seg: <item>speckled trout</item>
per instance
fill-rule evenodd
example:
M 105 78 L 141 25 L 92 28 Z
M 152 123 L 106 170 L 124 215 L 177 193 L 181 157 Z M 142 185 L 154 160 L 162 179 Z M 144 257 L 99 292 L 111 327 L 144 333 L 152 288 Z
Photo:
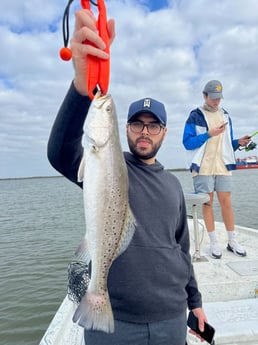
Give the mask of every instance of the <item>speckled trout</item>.
M 84 153 L 78 172 L 78 180 L 83 182 L 83 190 L 86 231 L 83 243 L 79 247 L 76 254 L 87 263 L 91 262 L 91 279 L 87 291 L 76 310 L 73 317 L 74 322 L 78 321 L 79 325 L 87 329 L 101 330 L 109 333 L 114 331 L 114 320 L 107 287 L 107 276 L 112 263 L 129 245 L 135 230 L 135 220 L 129 205 L 128 194 L 128 176 L 127 169 L 120 143 L 117 117 L 114 103 L 110 95 L 101 96 L 98 92 L 93 100 L 84 124 L 84 137 L 83 141 Z

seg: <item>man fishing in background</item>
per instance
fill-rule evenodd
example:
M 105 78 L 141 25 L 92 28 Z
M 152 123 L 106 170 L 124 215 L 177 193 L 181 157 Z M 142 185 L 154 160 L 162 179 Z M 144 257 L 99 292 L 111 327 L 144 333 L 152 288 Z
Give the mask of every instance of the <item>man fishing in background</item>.
M 128 172 L 130 206 L 136 220 L 136 229 L 132 239 L 127 248 L 112 264 L 108 277 L 108 288 L 114 319 L 114 333 L 109 333 L 94 329 L 85 328 L 84 335 L 86 345 L 185 345 L 187 329 L 187 308 L 193 311 L 199 321 L 199 328 L 203 331 L 206 318 L 202 308 L 202 301 L 195 277 L 189 251 L 190 247 L 186 210 L 183 192 L 180 184 L 176 177 L 165 169 L 156 159 L 156 155 L 167 133 L 167 114 L 163 104 L 153 98 L 145 98 L 132 103 L 129 108 L 126 131 L 130 152 L 123 152 Z M 53 167 L 70 180 L 83 189 L 83 184 L 77 180 L 79 166 L 83 155 L 82 139 L 84 122 L 92 101 L 88 95 L 85 73 L 88 67 L 87 54 L 102 59 L 109 59 L 109 55 L 103 50 L 105 46 L 96 29 L 96 19 L 89 10 L 80 10 L 75 13 L 75 28 L 71 44 L 75 76 L 56 118 L 48 143 L 48 158 Z M 114 20 L 108 20 L 108 28 L 111 43 L 114 38 Z
M 204 105 L 191 111 L 190 115 L 186 121 L 183 136 L 183 144 L 190 157 L 190 170 L 192 173 L 195 192 L 200 193 L 208 193 L 210 197 L 210 201 L 204 204 L 202 208 L 204 221 L 207 229 L 210 241 L 210 256 L 219 260 L 222 256 L 222 250 L 217 240 L 215 226 L 215 220 L 213 210 L 214 194 L 216 193 L 221 209 L 222 218 L 227 231 L 228 239 L 227 250 L 241 257 L 246 256 L 246 250 L 238 243 L 236 235 L 233 209 L 231 200 L 232 182 L 232 170 L 236 169 L 236 162 L 234 152 L 241 146 L 245 146 L 251 141 L 251 137 L 247 135 L 237 139 L 233 139 L 233 131 L 232 122 L 228 112 L 219 106 L 222 98 L 222 85 L 220 81 L 216 80 L 212 80 L 206 83 L 203 91 Z

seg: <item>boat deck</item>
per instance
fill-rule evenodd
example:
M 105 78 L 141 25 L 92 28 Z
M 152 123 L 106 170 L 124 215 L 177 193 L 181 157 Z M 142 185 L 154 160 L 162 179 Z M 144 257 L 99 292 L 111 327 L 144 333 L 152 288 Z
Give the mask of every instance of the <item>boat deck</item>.
M 195 254 L 196 250 L 195 231 L 195 221 L 189 218 L 189 223 L 191 243 L 191 252 L 198 285 L 203 297 L 204 309 L 209 321 L 216 329 L 215 340 L 216 345 L 258 345 L 258 233 L 258 229 L 251 229 L 240 227 L 236 227 L 239 243 L 247 248 L 247 257 L 239 257 L 226 250 L 227 242 L 227 235 L 223 223 L 216 223 L 217 238 L 223 249 L 222 259 L 214 259 L 209 256 L 209 240 L 202 221 L 198 221 L 198 232 L 200 245 L 199 258 L 198 260 Z M 66 297 L 61 305 L 39 345 L 84 345 L 83 338 L 83 329 L 72 322 L 71 318 L 75 310 L 73 303 Z M 187 340 L 189 345 L 200 344 L 206 345 L 205 341 L 201 343 L 196 337 L 189 335 Z
M 222 249 L 222 259 L 214 259 L 209 256 L 209 238 L 202 221 L 198 222 L 200 245 L 199 259 L 196 258 L 196 254 L 194 231 L 194 220 L 189 220 L 191 243 L 191 253 L 193 256 L 193 262 L 198 285 L 203 297 L 204 309 L 209 321 L 216 329 L 215 341 L 216 345 L 258 345 L 258 238 L 258 229 L 253 230 L 242 227 L 236 226 L 238 242 L 247 249 L 247 257 L 241 257 L 237 256 L 226 249 L 227 243 L 227 233 L 222 223 L 216 223 L 216 232 L 218 241 Z M 195 337 L 189 336 L 188 345 L 199 343 Z

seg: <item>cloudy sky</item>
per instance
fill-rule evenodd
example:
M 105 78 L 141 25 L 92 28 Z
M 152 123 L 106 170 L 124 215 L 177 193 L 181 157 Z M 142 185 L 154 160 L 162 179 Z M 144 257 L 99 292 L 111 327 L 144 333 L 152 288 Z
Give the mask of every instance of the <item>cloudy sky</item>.
M 175 168 L 186 167 L 186 156 L 181 142 L 184 123 L 191 110 L 203 103 L 202 88 L 209 79 L 219 79 L 224 85 L 224 99 L 221 105 L 230 112 L 233 121 L 235 137 L 258 132 L 258 0 L 150 0 L 106 0 L 108 15 L 116 20 L 116 39 L 112 45 L 111 58 L 111 81 L 109 90 L 115 101 L 119 118 L 121 139 L 123 148 L 127 149 L 124 133 L 128 106 L 132 101 L 144 97 L 153 97 L 165 103 L 169 117 L 168 124 L 168 134 L 158 157 L 166 168 Z M 49 133 L 57 112 L 73 77 L 72 62 L 62 62 L 57 55 L 62 44 L 62 16 L 67 0 L 1 0 L 0 9 L 0 40 L 1 44 L 0 69 L 0 178 L 58 175 L 47 161 L 46 150 Z M 80 0 L 74 0 L 70 16 L 70 30 L 72 34 L 74 21 L 73 16 L 74 10 L 80 6 Z M 238 158 L 247 154 L 242 152 L 237 153 Z

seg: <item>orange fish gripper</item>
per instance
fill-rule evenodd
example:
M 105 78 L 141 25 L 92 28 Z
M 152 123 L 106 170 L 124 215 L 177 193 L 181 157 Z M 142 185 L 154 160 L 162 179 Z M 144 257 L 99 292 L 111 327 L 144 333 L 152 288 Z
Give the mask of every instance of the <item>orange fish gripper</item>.
M 101 59 L 92 55 L 87 55 L 85 59 L 88 59 L 87 64 L 88 65 L 86 78 L 87 80 L 87 88 L 89 97 L 92 99 L 94 98 L 94 91 L 98 86 L 102 94 L 106 94 L 108 90 L 110 75 L 110 59 Z M 106 9 L 105 5 L 104 0 L 97 0 L 97 3 L 91 0 L 81 0 L 81 5 L 83 9 L 91 10 L 91 4 L 98 7 L 98 17 L 96 25 L 99 35 L 102 39 L 105 44 L 105 48 L 104 51 L 109 54 L 110 50 L 109 36 L 107 24 L 107 18 Z M 69 27 L 68 23 L 69 17 L 69 9 L 71 4 L 73 0 L 69 0 L 69 1 L 64 12 L 63 21 L 64 48 L 61 48 L 60 52 L 60 56 L 62 59 L 67 61 L 71 59 L 72 55 L 71 50 L 67 47 L 69 39 Z M 92 44 L 86 40 L 85 43 Z

